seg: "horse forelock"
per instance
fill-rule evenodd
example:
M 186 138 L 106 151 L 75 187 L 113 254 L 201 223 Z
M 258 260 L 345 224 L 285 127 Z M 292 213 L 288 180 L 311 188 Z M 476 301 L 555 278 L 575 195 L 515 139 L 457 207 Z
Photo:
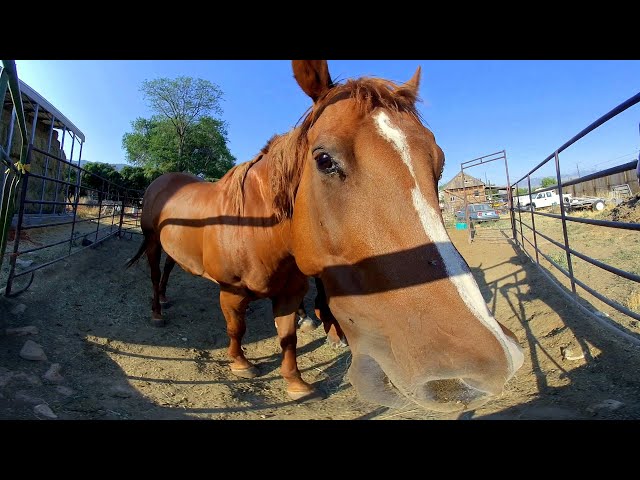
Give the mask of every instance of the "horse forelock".
M 379 107 L 397 112 L 407 112 L 421 122 L 420 115 L 416 107 L 418 99 L 416 92 L 412 89 L 387 80 L 375 78 L 361 78 L 353 80 L 348 80 L 343 84 L 336 84 L 321 97 L 316 102 L 302 117 L 298 126 L 286 134 L 273 137 L 262 150 L 265 155 L 269 155 L 270 161 L 269 175 L 271 187 L 274 195 L 273 202 L 276 217 L 280 220 L 292 217 L 296 193 L 300 182 L 308 145 L 307 134 L 326 107 L 342 99 L 353 99 L 360 114 L 365 115 Z
M 416 106 L 419 99 L 416 92 L 412 89 L 384 79 L 374 78 L 359 78 L 361 79 L 348 80 L 343 84 L 337 84 L 326 92 L 316 103 L 305 116 L 301 124 L 301 135 L 306 137 L 307 133 L 322 113 L 326 107 L 339 100 L 347 98 L 354 100 L 359 113 L 365 115 L 370 113 L 377 107 L 397 112 L 408 112 L 421 122 L 422 120 Z

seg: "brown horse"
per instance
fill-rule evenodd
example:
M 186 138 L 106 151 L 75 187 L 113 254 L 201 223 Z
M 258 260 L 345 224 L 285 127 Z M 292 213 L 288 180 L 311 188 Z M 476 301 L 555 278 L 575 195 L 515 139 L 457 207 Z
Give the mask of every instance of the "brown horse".
M 281 368 L 289 396 L 297 400 L 312 395 L 315 389 L 302 378 L 296 363 L 296 311 L 308 287 L 308 275 L 320 279 L 325 300 L 315 309 L 327 329 L 342 328 L 353 354 L 348 379 L 363 398 L 392 408 L 414 403 L 431 410 L 454 411 L 474 408 L 502 392 L 505 384 L 523 363 L 523 354 L 514 336 L 493 318 L 467 265 L 448 237 L 438 206 L 437 186 L 445 158 L 432 133 L 423 125 L 416 108 L 420 70 L 404 85 L 377 78 L 363 78 L 339 84 L 332 82 L 326 61 L 293 61 L 294 79 L 314 103 L 299 125 L 286 134 L 273 137 L 255 159 L 235 167 L 217 183 L 208 183 L 183 173 L 165 174 L 153 182 L 145 193 L 141 223 L 145 241 L 132 262 L 147 252 L 153 280 L 153 322 L 162 323 L 160 302 L 164 299 L 167 275 L 176 261 L 187 271 L 220 284 L 220 304 L 227 323 L 231 372 L 242 377 L 254 377 L 258 372 L 241 350 L 247 304 L 254 299 L 270 297 L 283 356 Z M 159 263 L 161 246 L 169 256 L 161 279 Z

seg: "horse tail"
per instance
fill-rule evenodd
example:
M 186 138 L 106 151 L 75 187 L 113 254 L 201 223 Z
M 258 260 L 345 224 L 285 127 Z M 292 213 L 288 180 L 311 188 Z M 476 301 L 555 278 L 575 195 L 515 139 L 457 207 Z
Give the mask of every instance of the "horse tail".
M 125 263 L 125 268 L 128 268 L 138 261 L 139 258 L 145 253 L 147 245 L 147 238 L 148 237 L 144 236 L 144 239 L 139 249 L 135 255 Z

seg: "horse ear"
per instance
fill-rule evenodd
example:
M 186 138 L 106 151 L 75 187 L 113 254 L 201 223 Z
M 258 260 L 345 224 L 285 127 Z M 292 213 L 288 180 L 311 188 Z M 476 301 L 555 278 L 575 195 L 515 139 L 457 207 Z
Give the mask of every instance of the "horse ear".
M 334 85 L 329 74 L 327 60 L 293 60 L 292 65 L 295 79 L 304 92 L 315 102 L 329 89 Z
M 422 67 L 418 66 L 414 74 L 410 80 L 400 86 L 396 90 L 396 94 L 406 97 L 415 103 L 418 99 L 418 92 L 421 74 L 421 68 Z
M 415 96 L 416 94 L 417 97 L 421 76 L 421 68 L 422 67 L 418 66 L 414 74 L 410 80 L 405 83 L 404 87 L 413 90 Z

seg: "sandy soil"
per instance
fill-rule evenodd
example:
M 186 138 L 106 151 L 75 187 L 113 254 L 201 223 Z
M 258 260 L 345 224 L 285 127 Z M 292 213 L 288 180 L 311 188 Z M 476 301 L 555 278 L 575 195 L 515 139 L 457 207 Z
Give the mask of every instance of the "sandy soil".
M 466 231 L 450 230 L 450 236 L 469 264 L 489 306 L 499 320 L 516 333 L 525 352 L 525 364 L 507 385 L 504 395 L 475 411 L 457 415 L 411 410 L 399 411 L 360 401 L 345 376 L 350 360 L 349 349 L 335 350 L 326 344 L 322 328 L 299 334 L 299 366 L 306 380 L 315 384 L 325 397 L 312 403 L 295 403 L 286 396 L 284 383 L 279 374 L 280 354 L 268 300 L 255 302 L 250 306 L 245 347 L 247 357 L 257 363 L 261 376 L 250 381 L 232 376 L 226 356 L 227 338 L 215 284 L 175 269 L 167 291 L 172 302 L 165 312 L 169 325 L 162 330 L 149 325 L 151 288 L 148 265 L 144 260 L 127 271 L 122 265 L 137 249 L 141 238 L 112 239 L 38 272 L 32 287 L 18 298 L 0 297 L 0 313 L 8 328 L 36 326 L 38 334 L 0 336 L 0 419 L 27 419 L 46 418 L 41 409 L 34 411 L 34 405 L 47 404 L 58 419 L 394 419 L 640 419 L 640 350 L 608 333 L 569 303 L 540 273 L 535 265 L 514 247 L 506 230 L 490 229 L 469 245 Z M 33 340 L 42 346 L 48 360 L 28 361 L 18 355 L 26 340 Z M 53 382 L 42 378 L 53 363 L 59 364 L 62 377 Z M 23 313 L 10 313 L 19 303 L 27 306 Z M 306 299 L 311 305 L 313 290 Z

